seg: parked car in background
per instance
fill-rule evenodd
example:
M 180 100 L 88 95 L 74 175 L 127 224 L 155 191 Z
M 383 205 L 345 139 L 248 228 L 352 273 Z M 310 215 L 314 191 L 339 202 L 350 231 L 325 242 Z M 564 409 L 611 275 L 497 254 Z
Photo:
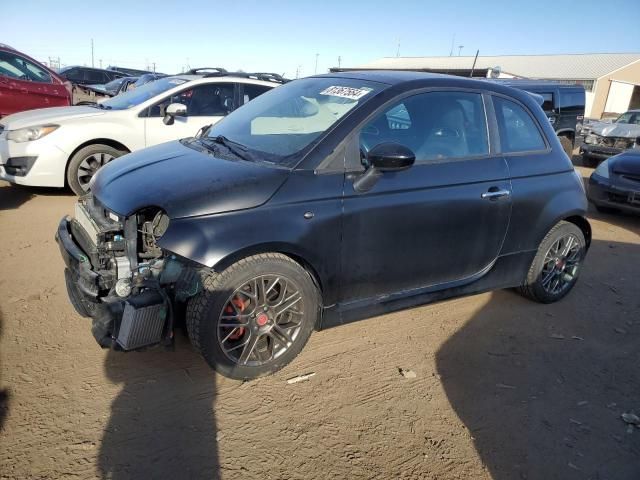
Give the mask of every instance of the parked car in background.
M 167 75 L 163 74 L 153 73 L 147 73 L 149 74 L 144 74 L 139 77 L 135 83 L 133 88 L 137 88 L 150 82 L 166 77 Z
M 232 113 L 202 136 L 163 144 L 115 160 L 96 175 L 91 195 L 80 198 L 74 218 L 62 218 L 56 235 L 66 267 L 65 276 L 70 299 L 80 315 L 93 318 L 92 332 L 103 347 L 130 351 L 173 339 L 174 312 L 186 303 L 186 325 L 192 342 L 212 368 L 231 378 L 248 379 L 279 370 L 301 352 L 312 330 L 451 297 L 513 286 L 533 300 L 547 304 L 561 299 L 575 286 L 591 237 L 584 186 L 535 98 L 524 91 L 480 80 L 412 72 L 387 71 L 332 74 L 301 79 L 272 90 Z
M 128 76 L 133 76 L 138 77 L 144 74 L 156 73 L 148 70 L 136 69 L 124 67 L 110 66 L 106 68 L 109 70 L 114 71 L 126 74 Z
M 111 96 L 119 95 L 118 94 L 128 90 L 129 87 L 137 82 L 138 77 L 122 77 L 102 85 L 89 85 L 91 88 L 103 91 Z
M 30 57 L 6 45 L 0 44 L 0 118 L 13 113 L 40 108 L 60 106 L 67 106 L 71 104 L 71 85 L 53 71 Z
M 565 152 L 571 159 L 577 138 L 580 133 L 585 111 L 585 92 L 584 87 L 580 85 L 559 83 L 541 80 L 529 80 L 507 79 L 498 82 L 534 93 L 542 97 L 542 107 L 556 133 Z
M 59 75 L 72 83 L 82 85 L 103 85 L 118 78 L 129 76 L 125 73 L 116 71 L 80 66 L 68 66 L 63 68 L 59 69 Z
M 588 185 L 588 198 L 599 211 L 606 213 L 621 211 L 636 213 L 640 213 L 640 149 L 631 149 L 606 159 L 599 164 L 590 177 Z
M 229 113 L 257 96 L 282 83 L 271 78 L 267 81 L 261 79 L 266 76 L 241 73 L 223 73 L 202 75 L 181 75 L 160 79 L 112 98 L 88 105 L 32 111 L 7 116 L 0 123 L 0 178 L 13 183 L 37 186 L 63 187 L 66 183 L 78 196 L 89 191 L 89 182 L 98 169 L 113 159 L 130 152 L 159 143 L 195 135 L 201 127 L 217 122 Z
M 640 148 L 640 109 L 638 110 L 631 110 L 624 113 L 611 122 L 599 121 L 593 121 L 583 126 L 584 142 L 580 149 L 584 164 L 590 166 L 594 166 L 604 159 L 632 148 Z

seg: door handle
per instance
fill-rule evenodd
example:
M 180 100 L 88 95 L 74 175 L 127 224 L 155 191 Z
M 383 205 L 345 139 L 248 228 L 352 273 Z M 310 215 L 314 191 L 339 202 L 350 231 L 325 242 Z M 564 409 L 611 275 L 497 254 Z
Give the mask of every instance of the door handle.
M 502 197 L 506 197 L 510 196 L 511 192 L 509 190 L 505 190 L 495 189 L 493 188 L 488 191 L 484 193 L 481 194 L 481 198 L 484 199 L 494 200 Z

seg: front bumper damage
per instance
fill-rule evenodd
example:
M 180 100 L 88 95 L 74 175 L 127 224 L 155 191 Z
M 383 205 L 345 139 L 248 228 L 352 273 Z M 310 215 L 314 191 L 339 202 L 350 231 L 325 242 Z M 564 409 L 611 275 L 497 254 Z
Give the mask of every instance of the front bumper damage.
M 120 350 L 136 350 L 156 344 L 170 344 L 173 338 L 173 323 L 176 304 L 183 302 L 199 291 L 201 283 L 200 270 L 198 266 L 167 252 L 160 252 L 153 258 L 141 258 L 149 255 L 139 251 L 141 229 L 136 225 L 140 220 L 136 214 L 122 221 L 113 220 L 99 212 L 105 212 L 89 196 L 81 199 L 80 214 L 77 218 L 65 217 L 59 223 L 55 237 L 65 264 L 65 280 L 69 298 L 78 314 L 92 319 L 92 333 L 100 346 Z
M 599 159 L 605 159 L 623 152 L 634 147 L 636 144 L 636 138 L 616 137 L 610 137 L 591 133 L 586 135 L 583 143 L 580 148 L 580 153 L 587 156 Z

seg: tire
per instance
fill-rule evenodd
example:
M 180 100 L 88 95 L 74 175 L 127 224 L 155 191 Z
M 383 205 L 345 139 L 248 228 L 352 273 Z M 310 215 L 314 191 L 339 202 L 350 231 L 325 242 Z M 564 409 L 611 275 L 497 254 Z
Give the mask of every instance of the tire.
M 566 136 L 561 136 L 559 137 L 560 143 L 563 149 L 568 156 L 570 160 L 572 160 L 573 154 L 574 143 L 573 143 L 572 139 Z
M 321 298 L 313 280 L 307 271 L 289 257 L 275 252 L 246 257 L 219 273 L 212 273 L 203 280 L 203 291 L 188 301 L 186 316 L 186 325 L 191 342 L 213 369 L 225 376 L 240 380 L 247 380 L 276 372 L 289 363 L 302 350 L 317 322 L 321 306 Z M 266 295 L 260 293 L 260 283 Z M 278 310 L 287 310 L 279 315 Z M 300 297 L 294 297 L 293 291 Z M 288 309 L 283 308 L 292 303 Z
M 535 301 L 546 304 L 555 302 L 563 298 L 572 289 L 576 282 L 586 250 L 586 243 L 583 232 L 575 225 L 569 222 L 561 221 L 550 230 L 540 244 L 529 270 L 524 284 L 519 289 L 521 294 Z M 559 245 L 561 250 L 567 244 L 558 243 L 567 238 L 573 238 L 569 254 L 563 259 L 563 255 L 553 255 L 552 251 Z M 556 291 L 551 288 L 557 279 L 563 283 L 562 288 Z M 555 271 L 550 280 L 551 269 Z
M 110 161 L 129 152 L 122 151 L 108 145 L 100 144 L 91 144 L 77 151 L 71 158 L 68 165 L 66 175 L 67 183 L 73 192 L 79 196 L 84 195 L 89 192 L 88 182 L 99 169 Z M 79 175 L 80 171 L 85 172 L 85 175 Z

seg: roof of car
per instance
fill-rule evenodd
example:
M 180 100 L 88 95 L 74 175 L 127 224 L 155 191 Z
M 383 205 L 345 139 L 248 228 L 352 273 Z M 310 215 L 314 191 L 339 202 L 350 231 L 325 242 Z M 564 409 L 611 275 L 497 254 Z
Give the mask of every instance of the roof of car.
M 410 81 L 421 80 L 436 79 L 446 77 L 456 78 L 452 76 L 425 72 L 405 71 L 383 70 L 371 70 L 367 71 L 347 71 L 313 76 L 315 77 L 325 77 L 346 78 L 366 80 L 393 85 Z

